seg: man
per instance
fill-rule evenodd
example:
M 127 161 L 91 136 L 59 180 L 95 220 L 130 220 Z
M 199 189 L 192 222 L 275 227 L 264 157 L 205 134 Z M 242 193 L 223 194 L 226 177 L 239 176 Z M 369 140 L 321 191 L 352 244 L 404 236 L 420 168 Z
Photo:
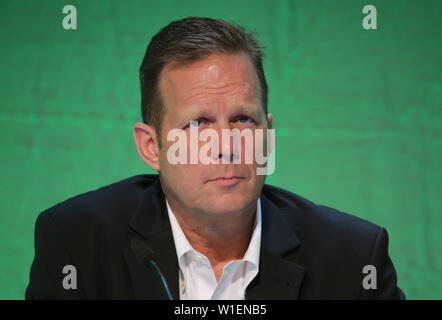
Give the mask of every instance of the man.
M 43 212 L 37 219 L 35 234 L 35 256 L 26 293 L 28 299 L 60 298 L 65 299 L 167 299 L 170 295 L 175 299 L 396 299 L 405 297 L 396 284 L 396 273 L 388 255 L 388 238 L 385 229 L 363 220 L 324 206 L 319 206 L 293 193 L 264 184 L 265 175 L 256 174 L 262 163 L 245 161 L 246 153 L 238 154 L 230 139 L 223 140 L 207 153 L 210 163 L 172 163 L 170 149 L 177 142 L 169 136 L 174 129 L 184 134 L 186 145 L 186 160 L 203 149 L 202 139 L 191 141 L 192 132 L 202 133 L 209 129 L 221 136 L 223 130 L 249 131 L 255 139 L 257 131 L 272 129 L 272 115 L 267 112 L 267 85 L 263 70 L 261 49 L 253 36 L 242 28 L 223 21 L 205 18 L 186 18 L 169 24 L 153 37 L 148 47 L 140 69 L 143 123 L 134 124 L 133 133 L 139 156 L 160 175 L 139 175 L 70 199 Z M 262 146 L 272 145 L 265 137 Z M 240 146 L 245 148 L 245 138 Z

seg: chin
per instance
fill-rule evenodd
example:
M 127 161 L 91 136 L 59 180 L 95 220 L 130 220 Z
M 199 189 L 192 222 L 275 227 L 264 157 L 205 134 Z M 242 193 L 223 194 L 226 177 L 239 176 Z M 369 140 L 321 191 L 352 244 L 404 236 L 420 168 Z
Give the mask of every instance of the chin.
M 250 199 L 246 199 L 243 195 L 237 195 L 227 194 L 229 195 L 219 196 L 214 199 L 210 199 L 206 204 L 207 211 L 211 212 L 213 214 L 229 214 L 240 213 L 246 209 L 250 206 Z

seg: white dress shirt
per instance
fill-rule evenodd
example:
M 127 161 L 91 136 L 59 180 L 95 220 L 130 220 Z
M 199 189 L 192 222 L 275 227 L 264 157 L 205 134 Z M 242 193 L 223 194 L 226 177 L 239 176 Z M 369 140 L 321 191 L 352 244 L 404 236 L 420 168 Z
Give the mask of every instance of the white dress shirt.
M 166 200 L 167 208 L 174 240 L 179 266 L 180 300 L 244 300 L 245 289 L 258 273 L 259 269 L 260 246 L 261 240 L 261 204 L 258 197 L 255 221 L 253 231 L 249 245 L 243 259 L 231 261 L 224 266 L 219 282 L 217 282 L 213 269 L 208 258 L 195 250 L 191 245 L 186 237 Z

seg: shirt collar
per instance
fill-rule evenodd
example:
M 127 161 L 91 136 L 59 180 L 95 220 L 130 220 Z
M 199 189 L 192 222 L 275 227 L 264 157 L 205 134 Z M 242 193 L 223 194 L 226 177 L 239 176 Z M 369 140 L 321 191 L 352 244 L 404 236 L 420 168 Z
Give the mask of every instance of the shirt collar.
M 259 264 L 260 252 L 261 237 L 262 229 L 262 225 L 261 202 L 259 197 L 257 203 L 257 207 L 253 231 L 248 248 L 242 260 L 248 261 L 258 268 Z M 177 255 L 178 261 L 181 269 L 184 267 L 183 264 L 184 255 L 188 252 L 192 251 L 196 251 L 189 242 L 177 220 L 171 209 L 167 199 L 166 200 L 167 209 L 172 231 Z

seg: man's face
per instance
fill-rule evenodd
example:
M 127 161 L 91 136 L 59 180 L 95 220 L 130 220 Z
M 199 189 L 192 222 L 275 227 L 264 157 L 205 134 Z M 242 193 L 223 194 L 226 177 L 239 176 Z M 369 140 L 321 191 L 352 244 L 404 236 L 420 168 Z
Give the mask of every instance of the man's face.
M 171 204 L 188 212 L 211 214 L 238 214 L 254 207 L 264 184 L 265 176 L 256 174 L 257 163 L 246 164 L 244 160 L 245 148 L 243 139 L 241 164 L 222 164 L 222 158 L 232 160 L 233 139 L 222 142 L 221 129 L 254 129 L 267 129 L 267 120 L 260 102 L 260 88 L 250 59 L 244 54 L 225 55 L 221 54 L 213 54 L 203 59 L 184 66 L 172 62 L 166 65 L 161 74 L 159 86 L 165 111 L 161 132 L 162 146 L 159 152 L 159 159 L 162 187 Z M 167 141 L 168 132 L 176 128 L 185 130 L 187 138 L 187 154 L 190 155 L 190 128 L 188 124 L 192 121 L 198 121 L 198 132 L 209 128 L 215 130 L 219 137 L 219 147 L 214 155 L 211 151 L 207 154 L 213 158 L 219 158 L 219 164 L 188 164 L 170 164 L 167 155 L 168 148 L 176 141 Z M 206 142 L 199 141 L 195 150 L 199 151 Z

